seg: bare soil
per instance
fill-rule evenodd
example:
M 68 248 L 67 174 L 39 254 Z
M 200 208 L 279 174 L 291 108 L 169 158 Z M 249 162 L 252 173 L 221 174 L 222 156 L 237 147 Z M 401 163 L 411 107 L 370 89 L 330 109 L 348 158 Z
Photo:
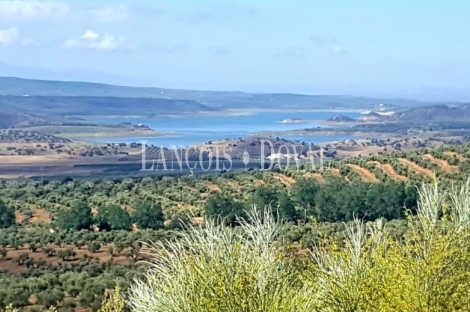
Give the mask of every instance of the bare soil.
M 451 172 L 457 172 L 459 171 L 459 167 L 457 166 L 452 166 L 445 160 L 436 158 L 429 154 L 427 154 L 422 157 L 426 159 L 427 159 L 440 166 L 444 171 Z
M 414 171 L 425 175 L 429 177 L 434 177 L 434 172 L 428 169 L 423 168 L 415 163 L 407 159 L 403 158 L 399 158 L 399 161 L 403 164 L 407 166 Z
M 379 182 L 379 181 L 375 175 L 376 174 L 374 174 L 368 170 L 359 166 L 352 164 L 348 164 L 349 167 L 360 174 L 361 178 L 365 181 L 372 182 Z

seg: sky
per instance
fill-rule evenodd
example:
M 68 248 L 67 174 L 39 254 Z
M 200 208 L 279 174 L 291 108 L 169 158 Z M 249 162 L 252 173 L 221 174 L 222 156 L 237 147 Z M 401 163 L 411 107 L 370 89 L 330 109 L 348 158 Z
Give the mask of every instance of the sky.
M 389 1 L 347 0 L 322 1 L 314 0 L 269 1 L 255 0 L 220 1 L 198 0 L 143 0 L 121 1 L 82 0 L 78 1 L 0 0 L 0 76 L 13 76 L 42 79 L 76 80 L 125 85 L 187 89 L 319 94 L 340 94 L 362 96 L 379 96 L 427 99 L 470 100 L 470 2 L 459 0 L 438 1 L 430 0 L 401 0 Z

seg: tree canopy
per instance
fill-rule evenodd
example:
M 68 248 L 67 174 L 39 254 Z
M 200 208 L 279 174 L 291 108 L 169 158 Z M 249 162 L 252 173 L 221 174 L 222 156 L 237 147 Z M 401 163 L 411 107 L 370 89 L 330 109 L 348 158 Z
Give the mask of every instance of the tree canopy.
M 15 215 L 14 210 L 9 207 L 0 199 L 0 228 L 7 228 L 15 224 Z
M 84 229 L 89 229 L 93 224 L 93 216 L 90 207 L 85 203 L 78 203 L 73 206 L 70 210 L 65 210 L 60 212 L 57 217 L 56 222 L 57 226 L 62 229 L 76 230 L 78 231 Z

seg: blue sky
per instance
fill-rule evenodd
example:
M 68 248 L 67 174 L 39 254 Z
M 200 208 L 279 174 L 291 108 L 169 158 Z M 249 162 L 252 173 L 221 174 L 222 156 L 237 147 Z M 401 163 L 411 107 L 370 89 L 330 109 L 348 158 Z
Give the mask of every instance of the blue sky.
M 193 89 L 232 90 L 252 92 L 276 92 L 345 94 L 356 95 L 470 100 L 470 40 L 470 4 L 465 1 L 397 0 L 388 2 L 359 0 L 314 1 L 264 1 L 256 0 L 220 1 L 144 0 L 122 1 L 82 1 L 0 0 L 0 75 L 67 80 L 82 80 L 129 85 Z

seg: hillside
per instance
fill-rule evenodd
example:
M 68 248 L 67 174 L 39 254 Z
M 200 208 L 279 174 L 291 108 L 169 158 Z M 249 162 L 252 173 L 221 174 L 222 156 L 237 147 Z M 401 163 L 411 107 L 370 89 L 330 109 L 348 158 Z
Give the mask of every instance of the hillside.
M 463 105 L 435 105 L 420 107 L 409 109 L 397 114 L 392 118 L 401 121 L 409 121 L 407 122 L 419 121 L 470 121 L 470 106 L 465 104 Z
M 15 111 L 17 109 L 11 109 L 8 111 L 0 111 L 0 128 L 20 127 L 35 126 L 44 126 L 61 125 L 63 122 L 52 120 L 49 117 L 45 118 L 34 116 L 30 114 Z M 8 110 L 8 108 L 3 108 L 0 103 L 0 107 L 3 110 Z
M 117 86 L 104 84 L 81 82 L 72 82 L 37 80 L 4 77 L 0 77 L 0 96 L 18 96 L 67 97 L 83 97 L 142 98 L 150 98 L 170 100 L 181 100 L 194 101 L 213 108 L 236 109 L 321 109 L 330 108 L 367 109 L 377 107 L 379 103 L 387 103 L 389 108 L 398 107 L 414 107 L 424 105 L 428 103 L 413 100 L 362 98 L 358 97 L 330 95 L 312 95 L 268 93 L 264 94 L 222 91 L 205 91 L 136 87 Z
M 133 278 L 140 276 L 145 266 L 134 264 L 139 260 L 145 260 L 147 250 L 141 242 L 156 241 L 174 241 L 177 234 L 169 229 L 181 229 L 180 219 L 199 224 L 212 211 L 225 214 L 233 220 L 233 213 L 243 213 L 243 209 L 253 203 L 262 206 L 268 204 L 280 207 L 280 211 L 292 221 L 281 234 L 287 247 L 311 248 L 322 241 L 325 233 L 341 239 L 345 223 L 357 217 L 367 220 L 385 217 L 388 232 L 399 238 L 407 231 L 403 206 L 416 210 L 416 186 L 420 181 L 431 182 L 436 174 L 442 188 L 449 187 L 453 181 L 466 181 L 470 170 L 470 145 L 459 146 L 445 146 L 439 149 L 348 159 L 340 161 L 325 161 L 322 171 L 316 158 L 314 170 L 307 163 L 298 168 L 246 171 L 196 175 L 74 180 L 68 177 L 60 181 L 36 181 L 0 182 L 0 198 L 15 211 L 10 217 L 16 220 L 18 226 L 0 230 L 0 283 L 7 286 L 0 290 L 0 304 L 12 303 L 17 307 L 39 307 L 53 305 L 70 311 L 99 306 L 106 292 L 117 284 L 125 290 Z M 151 220 L 140 227 L 132 222 L 142 217 L 139 213 L 145 210 Z M 316 217 L 320 224 L 304 223 L 310 217 Z M 1 222 L 12 222 L 4 215 Z M 81 214 L 73 215 L 79 208 Z M 85 206 L 76 204 L 82 200 Z
M 157 115 L 192 113 L 206 111 L 215 111 L 215 108 L 211 108 L 192 100 L 175 100 L 151 98 L 133 98 L 111 97 L 75 96 L 0 96 L 0 109 L 4 112 L 19 112 L 31 114 L 32 111 L 36 115 L 45 118 L 62 118 L 69 115 L 82 116 L 105 116 L 110 115 L 127 116 L 134 115 L 150 117 Z
M 428 105 L 405 109 L 401 109 L 395 112 L 384 113 L 370 112 L 358 118 L 357 121 L 365 122 L 369 121 L 376 122 L 413 122 L 417 123 L 430 122 L 452 122 L 456 121 L 463 122 L 470 122 L 470 106 L 467 104 L 439 104 L 437 105 Z
M 281 170 L 274 168 L 270 170 L 237 171 L 224 173 L 208 173 L 198 176 L 160 176 L 111 179 L 103 180 L 93 180 L 94 187 L 90 188 L 84 186 L 86 190 L 86 199 L 93 205 L 101 205 L 108 202 L 118 202 L 122 205 L 133 205 L 137 197 L 144 194 L 162 203 L 165 212 L 169 218 L 189 208 L 195 213 L 200 212 L 205 202 L 206 197 L 219 191 L 239 199 L 247 198 L 257 186 L 266 185 L 288 189 L 301 179 L 312 179 L 312 181 L 324 181 L 332 177 L 341 177 L 347 181 L 383 182 L 392 181 L 431 182 L 435 175 L 444 184 L 450 185 L 451 181 L 465 181 L 470 173 L 470 144 L 458 146 L 447 145 L 437 149 L 422 149 L 412 152 L 394 152 L 390 154 L 376 155 L 364 157 L 353 157 L 337 161 L 325 159 L 321 171 L 319 155 L 315 155 L 313 171 L 311 161 L 299 163 L 300 169 L 295 169 L 295 162 L 291 162 L 292 166 L 287 170 Z M 42 208 L 52 209 L 57 205 L 48 200 L 48 192 L 75 192 L 75 188 L 66 188 L 59 182 L 55 181 L 46 186 L 47 192 L 36 198 L 34 202 Z M 4 199 L 16 203 L 20 208 L 25 198 L 17 198 L 15 194 L 5 188 L 0 194 Z M 27 190 L 38 182 L 31 181 L 30 183 L 18 185 L 12 183 L 24 191 L 25 197 L 34 196 Z M 104 195 L 100 187 L 105 185 L 109 189 Z M 154 191 L 142 193 L 144 185 Z M 126 191 L 125 196 L 118 195 L 119 189 Z M 83 182 L 75 182 L 76 186 L 87 182 L 86 178 Z

